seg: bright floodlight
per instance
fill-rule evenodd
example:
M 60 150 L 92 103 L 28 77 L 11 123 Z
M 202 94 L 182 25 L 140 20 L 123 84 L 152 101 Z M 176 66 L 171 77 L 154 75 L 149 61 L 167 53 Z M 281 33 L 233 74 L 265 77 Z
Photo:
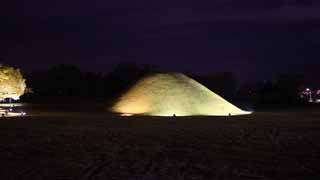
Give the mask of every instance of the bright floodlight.
M 4 100 L 6 98 L 11 98 L 17 100 L 18 100 L 20 96 L 24 94 L 26 86 L 25 80 L 22 75 L 19 69 L 16 69 L 11 67 L 5 66 L 0 64 L 0 101 Z
M 188 116 L 203 115 L 222 116 L 239 115 L 250 114 L 251 112 L 244 111 L 233 105 L 221 97 L 194 80 L 180 73 L 158 73 L 142 79 L 135 84 L 127 93 L 123 94 L 111 109 L 111 111 L 125 115 L 140 115 L 163 116 Z

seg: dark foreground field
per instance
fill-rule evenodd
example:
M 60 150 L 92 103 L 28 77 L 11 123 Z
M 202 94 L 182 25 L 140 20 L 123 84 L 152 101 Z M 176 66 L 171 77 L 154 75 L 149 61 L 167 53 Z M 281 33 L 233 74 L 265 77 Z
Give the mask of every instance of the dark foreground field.
M 20 118 L 0 119 L 0 180 L 19 179 L 46 180 L 57 179 L 61 180 L 74 179 L 78 180 L 93 179 L 123 179 L 128 180 L 181 179 L 320 179 L 320 109 L 291 112 L 257 113 L 251 116 L 227 117 L 195 117 L 173 118 L 145 117 L 119 117 L 115 115 L 90 111 L 86 113 L 75 112 L 35 111 L 29 113 L 33 116 Z

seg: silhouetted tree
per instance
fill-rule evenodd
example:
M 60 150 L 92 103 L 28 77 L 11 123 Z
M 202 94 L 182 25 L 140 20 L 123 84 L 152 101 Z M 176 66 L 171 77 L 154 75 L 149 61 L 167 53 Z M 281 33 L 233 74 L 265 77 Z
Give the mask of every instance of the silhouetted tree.
M 105 80 L 105 86 L 104 88 L 108 97 L 115 97 L 117 96 L 127 89 L 143 76 L 151 72 L 153 72 L 153 67 L 151 66 L 145 66 L 141 67 L 134 63 L 128 62 L 125 63 L 121 63 L 116 66 L 111 72 L 106 75 Z
M 276 107 L 283 106 L 281 107 L 290 106 L 295 106 L 299 104 L 300 103 L 299 94 L 299 90 L 301 86 L 303 83 L 303 78 L 301 75 L 291 74 L 281 74 L 283 75 L 279 75 L 272 81 L 270 81 L 262 82 L 258 84 L 258 88 L 256 89 L 253 97 L 256 108 L 267 107 Z
M 53 67 L 47 70 L 37 71 L 32 72 L 28 77 L 28 81 L 30 85 L 33 89 L 34 93 L 30 98 L 34 100 L 44 100 L 48 98 L 52 98 L 49 100 L 54 100 L 58 101 L 62 99 L 59 98 L 72 97 L 80 97 L 84 96 L 86 92 L 86 88 L 85 77 L 81 70 L 77 66 L 65 64 L 61 64 Z
M 48 86 L 52 94 L 66 96 L 77 96 L 82 95 L 84 87 L 83 86 L 83 82 L 84 78 L 82 73 L 80 69 L 76 66 L 72 65 L 63 64 L 61 65 L 55 66 L 48 70 Z
M 225 98 L 230 99 L 234 97 L 237 89 L 237 81 L 232 72 L 222 72 L 220 73 L 216 73 L 208 75 L 200 76 L 194 78 L 199 81 L 202 84 L 214 92 Z
M 97 73 L 87 72 L 85 73 L 83 73 L 83 81 L 84 95 L 88 97 L 101 98 L 105 96 L 104 81 L 104 77 L 101 73 Z

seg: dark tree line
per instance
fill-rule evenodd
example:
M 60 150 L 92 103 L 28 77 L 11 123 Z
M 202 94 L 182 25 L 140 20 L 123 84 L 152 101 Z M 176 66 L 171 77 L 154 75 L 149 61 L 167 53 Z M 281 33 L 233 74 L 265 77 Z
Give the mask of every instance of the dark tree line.
M 102 101 L 111 100 L 117 97 L 125 91 L 139 79 L 148 74 L 156 72 L 167 72 L 167 71 L 154 66 L 147 65 L 139 66 L 134 63 L 121 63 L 114 67 L 112 71 L 106 74 L 89 72 L 85 72 L 75 65 L 65 64 L 58 65 L 45 70 L 35 71 L 27 75 L 27 85 L 33 89 L 33 94 L 28 94 L 22 97 L 22 101 L 39 102 L 52 102 L 91 101 Z M 197 76 L 189 75 L 210 89 L 224 97 L 230 98 L 234 97 L 236 90 L 237 82 L 232 73 L 218 73 L 205 76 Z
M 195 77 L 196 81 L 197 80 L 210 89 L 223 97 L 228 100 L 235 102 L 248 101 L 252 103 L 255 109 L 263 109 L 276 108 L 293 107 L 297 106 L 306 105 L 306 102 L 300 98 L 300 94 L 306 85 L 311 83 L 306 81 L 303 75 L 297 74 L 279 74 L 275 76 L 272 80 L 264 81 L 260 81 L 248 83 L 244 83 L 240 84 L 236 79 L 232 73 L 228 72 L 222 72 L 220 73 L 216 73 L 204 76 Z
M 159 72 L 166 72 L 156 67 L 147 65 L 143 66 L 139 66 L 134 63 L 124 63 L 116 65 L 111 72 L 104 74 L 100 73 L 86 72 L 74 65 L 66 64 L 58 65 L 45 70 L 35 71 L 26 76 L 28 87 L 32 88 L 34 93 L 23 96 L 22 100 L 36 103 L 40 102 L 57 103 L 73 102 L 94 101 L 106 102 L 115 98 L 125 91 L 138 80 L 142 77 L 150 73 Z M 277 105 L 284 106 L 288 106 L 302 104 L 298 95 L 304 82 L 303 76 L 291 74 L 277 76 L 274 80 L 251 83 L 239 84 L 234 75 L 229 72 L 222 72 L 220 73 L 214 73 L 207 75 L 198 76 L 187 74 L 211 90 L 228 100 L 232 100 L 236 99 L 253 101 L 257 108 Z
M 254 104 L 256 109 L 272 108 L 287 107 L 293 107 L 298 106 L 305 105 L 305 102 L 301 99 L 299 94 L 306 85 L 306 82 L 303 76 L 298 74 L 281 74 L 276 76 L 273 80 L 268 81 L 264 81 L 258 82 L 251 86 L 250 95 Z
M 63 64 L 52 67 L 46 70 L 35 71 L 27 75 L 27 85 L 33 89 L 33 93 L 25 95 L 21 100 L 35 102 L 52 102 L 91 101 L 104 101 L 106 98 L 111 99 L 117 96 L 140 78 L 148 73 L 155 72 L 157 69 L 149 66 L 139 66 L 133 63 L 123 63 L 117 65 L 112 71 L 106 74 L 89 72 L 85 72 L 76 66 L 68 64 Z

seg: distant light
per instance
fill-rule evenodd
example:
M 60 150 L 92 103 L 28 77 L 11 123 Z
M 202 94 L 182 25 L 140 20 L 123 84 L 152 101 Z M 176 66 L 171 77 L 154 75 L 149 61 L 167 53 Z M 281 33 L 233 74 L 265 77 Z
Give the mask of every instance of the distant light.
M 306 91 L 310 91 L 310 88 L 306 88 Z

